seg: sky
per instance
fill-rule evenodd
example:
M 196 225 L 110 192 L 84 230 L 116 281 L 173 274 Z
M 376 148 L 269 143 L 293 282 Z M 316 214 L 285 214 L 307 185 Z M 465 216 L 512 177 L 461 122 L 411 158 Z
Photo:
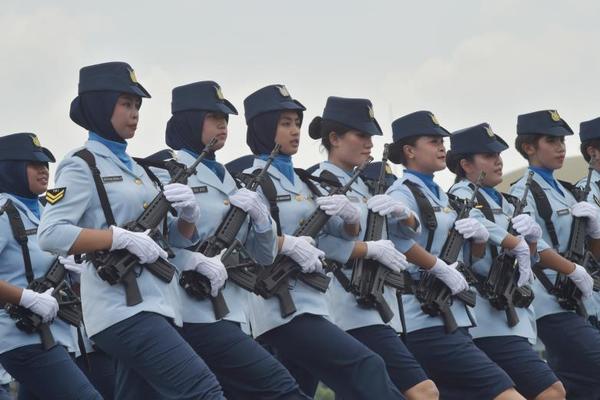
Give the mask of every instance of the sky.
M 143 103 L 136 135 L 130 142 L 128 152 L 135 156 L 146 156 L 164 147 L 164 129 L 170 114 L 170 90 L 176 86 L 202 80 L 217 80 L 225 95 L 241 112 L 230 119 L 228 144 L 216 157 L 223 163 L 250 152 L 245 144 L 244 97 L 267 84 L 285 84 L 293 97 L 307 106 L 299 154 L 294 157 L 295 166 L 308 167 L 326 158 L 318 143 L 308 137 L 308 122 L 322 112 L 328 96 L 370 98 L 385 137 L 375 137 L 373 156 L 380 159 L 383 144 L 391 141 L 391 121 L 413 111 L 431 110 L 446 129 L 453 131 L 484 122 L 490 123 L 494 131 L 510 144 L 514 143 L 517 114 L 556 108 L 577 134 L 580 122 L 600 116 L 598 78 L 600 67 L 600 2 L 580 0 L 406 1 L 307 0 L 296 2 L 282 0 L 254 1 L 112 1 L 93 2 L 57 0 L 51 2 L 3 0 L 0 18 L 0 134 L 35 131 L 44 146 L 50 148 L 58 159 L 85 141 L 86 132 L 68 118 L 69 102 L 77 95 L 78 70 L 83 66 L 108 61 L 126 61 L 134 68 L 139 81 L 153 96 Z M 512 149 L 503 153 L 506 172 L 525 166 L 525 160 Z M 567 155 L 578 155 L 578 135 L 567 139 Z M 436 179 L 447 189 L 453 177 L 447 170 L 436 174 Z

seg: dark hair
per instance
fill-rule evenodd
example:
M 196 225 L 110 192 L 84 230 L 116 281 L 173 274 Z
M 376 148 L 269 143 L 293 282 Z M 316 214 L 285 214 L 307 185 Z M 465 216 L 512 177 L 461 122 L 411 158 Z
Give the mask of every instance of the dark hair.
M 590 163 L 589 162 L 591 159 L 590 155 L 587 152 L 588 147 L 591 147 L 595 149 L 600 150 L 600 139 L 595 138 L 597 139 L 591 139 L 583 141 L 580 146 L 580 151 L 586 162 Z
M 389 161 L 395 164 L 401 164 L 406 166 L 406 159 L 403 150 L 405 145 L 414 146 L 416 142 L 421 136 L 411 136 L 402 139 L 391 144 L 389 148 L 389 158 L 388 156 Z
M 331 120 L 323 119 L 319 116 L 316 116 L 311 122 L 309 126 L 309 136 L 313 139 L 321 139 L 321 143 L 324 148 L 329 152 L 331 150 L 330 133 L 334 132 L 340 137 L 344 135 L 349 131 L 353 129 L 341 123 Z
M 515 142 L 515 147 L 518 152 L 528 161 L 528 154 L 523 150 L 523 145 L 530 144 L 537 148 L 539 140 L 545 135 L 537 134 L 528 134 L 524 135 L 517 135 Z
M 466 154 L 464 153 L 457 153 L 449 149 L 446 154 L 446 163 L 447 167 L 450 171 L 456 175 L 455 183 L 459 182 L 461 179 L 466 178 L 466 173 L 460 164 L 460 161 L 464 159 L 470 162 L 474 161 L 475 154 L 471 153 Z

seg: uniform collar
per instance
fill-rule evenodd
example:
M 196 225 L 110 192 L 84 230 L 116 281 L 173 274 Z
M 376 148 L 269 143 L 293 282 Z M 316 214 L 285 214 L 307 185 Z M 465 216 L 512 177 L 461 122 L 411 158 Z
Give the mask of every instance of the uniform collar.
M 18 209 L 24 214 L 26 214 L 29 220 L 37 225 L 39 224 L 39 216 L 32 211 L 21 199 L 24 199 L 21 197 L 6 193 L 0 193 L 0 200 L 4 199 L 7 200 L 11 200 L 17 209 Z M 4 205 L 5 201 L 0 201 L 0 206 Z M 43 207 L 38 206 L 40 211 L 40 216 Z M 36 197 L 36 201 L 40 202 Z M 31 200 L 30 198 L 25 200 Z
M 94 132 L 90 131 L 89 134 L 89 141 L 96 141 L 102 143 L 106 147 L 131 171 L 133 170 L 133 162 L 130 156 L 126 153 L 127 143 L 125 140 L 123 143 L 110 140 L 107 139 Z
M 296 194 L 301 194 L 303 186 L 302 185 L 303 182 L 299 179 L 294 179 L 294 184 L 280 172 L 279 169 L 271 165 L 268 170 L 269 175 L 273 178 L 279 181 L 280 184 L 285 191 Z M 253 164 L 252 170 L 251 172 L 257 169 L 261 169 L 265 166 L 266 161 L 259 158 L 255 158 Z
M 229 194 L 237 188 L 237 187 L 233 178 L 224 168 L 224 177 L 222 182 L 213 170 L 203 163 L 200 163 L 197 167 L 197 174 L 193 176 L 201 182 L 211 186 L 217 190 L 227 194 Z M 178 161 L 183 163 L 187 166 L 193 164 L 196 158 L 189 152 L 182 149 L 177 152 Z
M 136 163 L 132 161 L 132 169 L 126 166 L 123 161 L 101 142 L 94 140 L 87 140 L 84 147 L 91 151 L 95 154 L 104 158 L 109 158 L 115 163 L 124 171 L 138 178 L 144 175 L 144 169 Z
M 320 164 L 320 170 L 327 170 L 333 173 L 339 180 L 343 184 L 347 182 L 351 177 L 353 171 L 346 171 L 329 161 L 325 161 Z M 360 177 L 359 177 L 352 186 L 350 191 L 354 191 L 361 195 L 365 197 L 369 195 L 369 191 L 366 185 Z
M 427 174 L 423 173 L 410 169 L 405 169 L 404 172 L 411 174 L 420 179 L 424 184 L 431 192 L 433 194 L 439 199 L 440 197 L 440 189 L 438 185 L 433 181 L 434 177 L 434 174 Z

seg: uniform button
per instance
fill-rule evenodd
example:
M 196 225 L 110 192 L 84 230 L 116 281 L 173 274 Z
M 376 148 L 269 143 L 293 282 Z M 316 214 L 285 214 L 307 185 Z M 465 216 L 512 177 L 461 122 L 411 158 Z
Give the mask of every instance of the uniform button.
M 134 180 L 135 184 L 140 185 L 142 184 L 142 180 L 138 178 L 137 178 Z
M 299 224 L 301 225 L 304 224 L 305 220 L 304 219 L 300 219 L 302 220 L 299 220 Z
M 301 201 L 303 200 L 303 196 L 302 195 L 298 195 L 295 197 L 296 201 Z
M 143 204 L 143 208 L 145 209 L 149 206 L 148 203 L 144 202 Z
M 230 204 L 229 200 L 224 200 L 223 203 L 225 205 L 229 205 Z

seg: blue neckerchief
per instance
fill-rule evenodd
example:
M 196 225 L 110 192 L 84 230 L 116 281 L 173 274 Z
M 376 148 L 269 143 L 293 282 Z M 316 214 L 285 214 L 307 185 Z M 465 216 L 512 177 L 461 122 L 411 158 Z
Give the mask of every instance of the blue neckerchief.
M 203 158 L 202 163 L 208 168 L 219 178 L 222 183 L 224 179 L 225 169 L 220 163 L 213 159 Z M 197 159 L 200 155 L 186 148 L 181 149 L 192 156 Z
M 11 196 L 15 197 L 17 199 L 22 203 L 39 219 L 40 219 L 41 213 L 40 214 L 39 200 L 37 196 L 34 198 L 25 197 L 16 195 L 15 194 L 11 194 Z
M 439 200 L 439 186 L 433 181 L 434 175 L 432 174 L 426 174 L 410 169 L 405 169 L 404 172 L 407 172 L 419 178 L 430 190 Z
M 541 177 L 555 189 L 563 196 L 565 196 L 564 195 L 561 189 L 559 188 L 558 183 L 554 177 L 553 176 L 553 170 L 547 168 L 541 167 L 530 166 L 529 169 L 540 175 Z
M 274 158 L 272 165 L 276 167 L 293 185 L 294 182 L 294 171 L 291 156 L 283 154 L 279 154 Z M 261 154 L 257 157 L 263 160 L 268 160 L 269 155 L 265 154 Z
M 123 162 L 130 171 L 133 171 L 133 162 L 130 156 L 126 152 L 127 142 L 121 143 L 109 140 L 102 137 L 94 132 L 90 131 L 88 139 L 102 143 L 104 145 Z
M 502 195 L 495 189 L 491 187 L 482 186 L 481 189 L 493 199 L 498 205 L 502 205 Z

